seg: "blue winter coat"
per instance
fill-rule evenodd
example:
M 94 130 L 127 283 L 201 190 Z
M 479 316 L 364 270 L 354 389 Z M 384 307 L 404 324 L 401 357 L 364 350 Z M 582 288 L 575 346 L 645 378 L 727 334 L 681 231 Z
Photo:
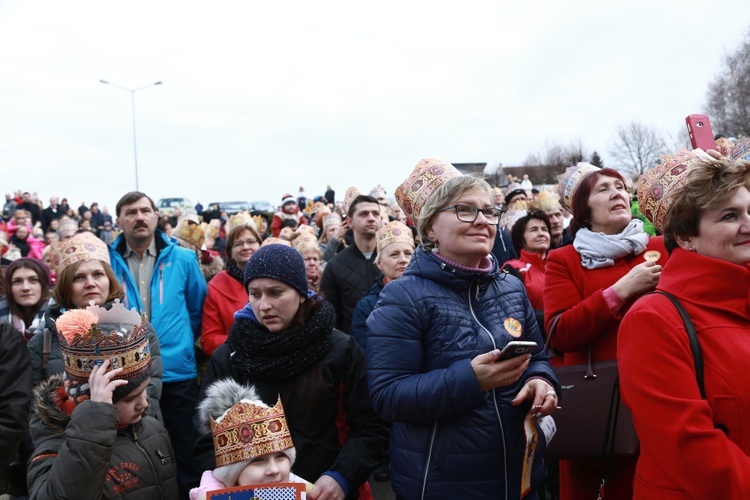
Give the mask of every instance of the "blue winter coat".
M 559 388 L 543 346 L 543 341 L 523 284 L 514 277 L 499 271 L 495 259 L 489 274 L 459 271 L 419 247 L 402 277 L 385 285 L 376 308 L 367 319 L 368 337 L 367 351 L 370 392 L 374 409 L 385 420 L 393 422 L 391 438 L 392 485 L 399 498 L 520 498 L 525 446 L 524 420 L 530 409 L 530 401 L 514 407 L 509 403 L 530 377 L 541 376 Z M 483 392 L 469 364 L 474 357 L 505 345 L 511 340 L 532 340 L 539 344 L 528 368 L 516 384 Z M 536 486 L 543 478 L 544 437 L 537 425 L 540 441 L 533 458 L 531 484 Z M 522 334 L 517 339 L 505 329 L 506 318 L 520 321 Z
M 200 333 L 203 303 L 207 288 L 194 251 L 180 247 L 158 229 L 155 236 L 158 253 L 150 285 L 151 299 L 151 315 L 149 319 L 157 334 L 161 348 L 161 354 L 163 362 L 163 382 L 168 383 L 195 379 L 197 375 L 194 344 Z M 138 288 L 121 253 L 125 251 L 124 235 L 120 235 L 109 248 L 112 268 L 126 291 L 125 305 L 130 308 L 135 307 L 142 311 L 144 310 Z
M 375 280 L 367 295 L 358 302 L 354 310 L 352 318 L 352 334 L 355 339 L 363 351 L 366 351 L 367 341 L 367 330 L 366 321 L 370 314 L 374 309 L 379 299 L 380 294 L 384 286 L 383 280 L 383 276 L 379 275 Z

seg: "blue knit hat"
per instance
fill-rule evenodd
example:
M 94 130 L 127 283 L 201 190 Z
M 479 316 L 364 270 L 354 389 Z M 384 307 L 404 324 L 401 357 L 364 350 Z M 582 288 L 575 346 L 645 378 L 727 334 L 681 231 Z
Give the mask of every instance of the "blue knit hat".
M 304 262 L 300 253 L 294 247 L 278 244 L 270 244 L 259 248 L 251 257 L 246 265 L 244 273 L 244 286 L 246 290 L 250 281 L 257 278 L 271 278 L 288 284 L 302 295 L 307 297 L 308 286 Z

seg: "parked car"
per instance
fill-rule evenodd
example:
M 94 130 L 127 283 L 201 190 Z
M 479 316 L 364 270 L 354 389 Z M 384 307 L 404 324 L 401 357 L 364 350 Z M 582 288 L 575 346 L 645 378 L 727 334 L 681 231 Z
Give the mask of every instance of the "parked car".
M 188 198 L 180 197 L 173 197 L 171 198 L 162 198 L 156 201 L 156 207 L 160 215 L 164 215 L 165 214 L 171 216 L 175 207 L 180 207 L 182 213 L 185 214 L 194 212 L 194 207 L 192 203 Z
M 244 201 L 230 201 L 226 202 L 213 202 L 208 205 L 208 207 L 218 204 L 221 211 L 225 211 L 228 215 L 232 215 L 244 211 L 251 211 L 251 206 L 248 202 Z
M 252 212 L 264 212 L 268 213 L 276 211 L 275 209 L 269 202 L 264 200 L 254 201 L 250 202 Z

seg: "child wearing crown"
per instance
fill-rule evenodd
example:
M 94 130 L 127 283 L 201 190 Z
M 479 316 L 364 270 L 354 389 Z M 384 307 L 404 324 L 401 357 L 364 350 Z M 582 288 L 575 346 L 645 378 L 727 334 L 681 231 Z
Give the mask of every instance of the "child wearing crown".
M 272 483 L 304 483 L 308 493 L 314 485 L 290 472 L 296 455 L 280 398 L 272 408 L 264 404 L 252 386 L 244 386 L 230 379 L 216 381 L 208 388 L 207 395 L 198 408 L 202 426 L 212 432 L 217 468 L 203 472 L 200 485 L 190 491 L 190 500 L 205 500 L 208 492 L 236 486 Z
M 151 359 L 146 320 L 134 310 L 127 310 L 118 300 L 109 311 L 93 304 L 85 309 L 68 310 L 57 319 L 56 327 L 64 362 L 64 375 L 54 375 L 35 389 L 34 413 L 30 426 L 35 449 L 30 462 L 27 477 L 31 498 L 172 499 L 177 497 L 177 482 L 172 447 L 166 430 L 160 422 L 147 415 Z

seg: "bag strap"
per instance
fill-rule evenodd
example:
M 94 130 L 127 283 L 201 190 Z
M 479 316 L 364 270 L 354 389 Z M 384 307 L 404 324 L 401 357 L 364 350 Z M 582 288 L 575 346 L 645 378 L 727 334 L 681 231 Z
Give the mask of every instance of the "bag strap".
M 555 331 L 560 318 L 562 314 L 561 313 L 554 317 L 554 318 L 547 334 L 547 337 L 545 341 L 545 352 L 548 352 L 549 348 L 550 341 Z M 587 347 L 587 372 L 584 377 L 586 380 L 595 379 L 596 375 L 593 370 L 593 362 L 590 347 Z
M 695 328 L 688 314 L 678 299 L 669 293 L 662 291 L 656 291 L 651 293 L 663 295 L 668 298 L 673 304 L 679 313 L 683 322 L 688 336 L 693 357 L 696 374 L 696 378 L 702 399 L 706 399 L 704 380 L 704 367 L 703 363 L 702 352 Z

